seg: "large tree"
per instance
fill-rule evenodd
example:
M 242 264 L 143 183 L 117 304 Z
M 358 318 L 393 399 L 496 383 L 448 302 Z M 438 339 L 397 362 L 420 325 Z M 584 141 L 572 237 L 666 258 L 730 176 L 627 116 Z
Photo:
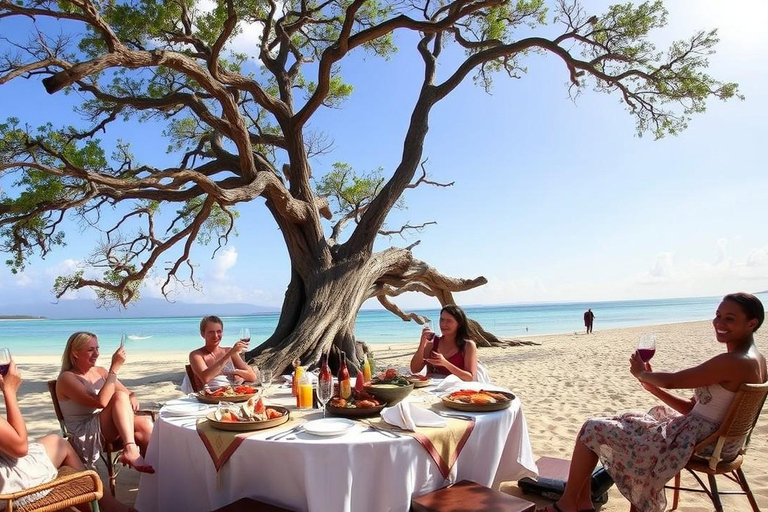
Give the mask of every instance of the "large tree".
M 71 91 L 84 98 L 76 109 L 81 121 L 70 126 L 47 126 L 31 129 L 15 118 L 0 125 L 0 177 L 14 175 L 0 198 L 0 223 L 3 248 L 14 271 L 22 270 L 31 256 L 45 256 L 65 241 L 62 227 L 69 215 L 101 234 L 88 265 L 102 274 L 78 272 L 55 281 L 57 295 L 90 286 L 101 300 L 130 304 L 153 269 L 166 275 L 164 291 L 179 282 L 194 283 L 193 251 L 210 242 L 215 249 L 226 243 L 237 221 L 236 205 L 262 197 L 284 239 L 291 262 L 291 275 L 276 331 L 253 355 L 279 368 L 298 355 L 306 364 L 334 344 L 353 355 L 355 318 L 361 305 L 372 296 L 404 319 L 421 319 L 402 311 L 389 299 L 409 290 L 435 296 L 441 304 L 453 302 L 452 293 L 486 283 L 483 277 L 468 280 L 447 277 L 413 255 L 410 247 L 373 251 L 377 235 L 422 227 L 387 228 L 384 222 L 407 188 L 423 184 L 439 185 L 425 175 L 423 150 L 432 109 L 470 76 L 487 89 L 494 75 L 522 76 L 526 57 L 538 52 L 558 57 L 573 95 L 587 88 L 618 95 L 640 131 L 659 137 L 682 130 L 692 114 L 702 112 L 709 97 L 727 99 L 737 94 L 736 84 L 718 82 L 704 72 L 717 40 L 716 31 L 702 31 L 661 51 L 650 41 L 649 34 L 667 23 L 662 1 L 611 6 L 604 14 L 585 12 L 577 2 L 561 0 L 548 7 L 543 0 L 382 0 L 218 0 L 206 11 L 194 0 L 98 2 L 89 0 L 0 0 L 0 24 L 17 23 L 1 40 L 0 85 L 26 79 L 53 95 Z M 400 41 L 419 56 L 423 71 L 410 77 L 419 84 L 396 166 L 363 177 L 341 162 L 312 176 L 312 159 L 330 148 L 329 135 L 309 130 L 310 121 L 323 109 L 338 107 L 352 91 L 339 77 L 346 58 L 354 51 L 388 57 Z M 97 135 L 131 119 L 164 122 L 174 165 L 162 165 L 169 155 L 159 155 L 155 165 L 136 161 L 126 140 L 104 148 Z M 251 50 L 259 65 L 250 64 L 249 56 L 228 51 L 228 43 L 246 25 L 261 27 L 261 39 Z M 493 341 L 493 336 L 478 329 L 474 336 L 482 342 Z M 29 33 L 17 38 L 19 27 L 29 27 Z

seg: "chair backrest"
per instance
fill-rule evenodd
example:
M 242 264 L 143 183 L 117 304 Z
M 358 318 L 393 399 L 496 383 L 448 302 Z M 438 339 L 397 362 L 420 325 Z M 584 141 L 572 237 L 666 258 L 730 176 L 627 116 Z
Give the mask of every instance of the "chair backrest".
M 757 422 L 768 393 L 768 383 L 761 384 L 742 384 L 732 401 L 722 423 L 716 432 L 697 444 L 694 452 L 696 453 L 715 443 L 713 454 L 702 456 L 708 460 L 710 468 L 714 470 L 721 459 L 722 448 L 727 441 L 737 439 L 745 440 L 740 452 L 744 453 L 753 429 Z
M 192 388 L 194 392 L 199 393 L 201 390 L 196 376 L 194 373 L 190 364 L 186 364 L 185 367 L 186 372 L 189 383 Z
M 57 380 L 48 380 L 47 383 L 48 388 L 53 404 L 56 416 L 59 422 L 63 437 L 67 438 L 68 434 L 67 429 L 64 420 L 63 414 L 61 410 L 59 401 L 56 392 L 56 388 Z

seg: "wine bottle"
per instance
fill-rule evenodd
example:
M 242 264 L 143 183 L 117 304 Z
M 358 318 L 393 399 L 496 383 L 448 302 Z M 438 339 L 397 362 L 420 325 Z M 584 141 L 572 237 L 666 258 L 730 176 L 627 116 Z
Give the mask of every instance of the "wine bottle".
M 346 359 L 346 355 L 342 350 L 341 355 L 341 363 L 338 375 L 339 387 L 339 394 L 341 398 L 348 399 L 351 395 L 351 384 L 349 372 L 347 366 Z

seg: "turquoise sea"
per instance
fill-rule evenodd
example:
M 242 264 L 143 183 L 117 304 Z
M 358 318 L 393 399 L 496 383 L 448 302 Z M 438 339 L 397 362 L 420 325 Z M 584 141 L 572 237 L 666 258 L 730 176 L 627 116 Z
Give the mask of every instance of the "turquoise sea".
M 524 338 L 532 335 L 567 333 L 583 330 L 582 314 L 590 307 L 595 315 L 595 330 L 711 319 L 721 297 L 690 298 L 562 303 L 547 303 L 465 307 L 468 316 L 478 321 L 488 330 L 502 337 Z M 0 347 L 8 347 L 13 354 L 60 355 L 70 333 L 80 330 L 90 331 L 98 334 L 103 353 L 110 353 L 118 346 L 122 332 L 129 335 L 128 349 L 163 352 L 189 351 L 202 345 L 198 332 L 199 317 L 169 317 L 168 318 L 69 320 L 12 320 L 0 321 Z M 377 310 L 362 310 L 359 315 L 356 326 L 356 337 L 371 344 L 414 343 L 418 341 L 421 327 L 413 322 L 404 322 L 387 311 Z M 234 342 L 241 327 L 250 327 L 253 345 L 268 338 L 277 322 L 278 314 L 271 313 L 251 316 L 225 317 L 225 342 Z M 418 310 L 419 313 L 436 320 L 439 310 Z M 768 304 L 768 292 L 757 295 L 764 304 Z

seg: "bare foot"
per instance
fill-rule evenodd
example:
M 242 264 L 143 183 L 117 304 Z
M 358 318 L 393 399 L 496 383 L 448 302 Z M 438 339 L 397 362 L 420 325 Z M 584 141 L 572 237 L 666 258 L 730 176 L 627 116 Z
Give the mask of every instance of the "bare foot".
M 152 474 L 156 472 L 151 465 L 146 464 L 135 443 L 126 443 L 125 448 L 120 458 L 121 463 L 134 469 L 139 472 Z

